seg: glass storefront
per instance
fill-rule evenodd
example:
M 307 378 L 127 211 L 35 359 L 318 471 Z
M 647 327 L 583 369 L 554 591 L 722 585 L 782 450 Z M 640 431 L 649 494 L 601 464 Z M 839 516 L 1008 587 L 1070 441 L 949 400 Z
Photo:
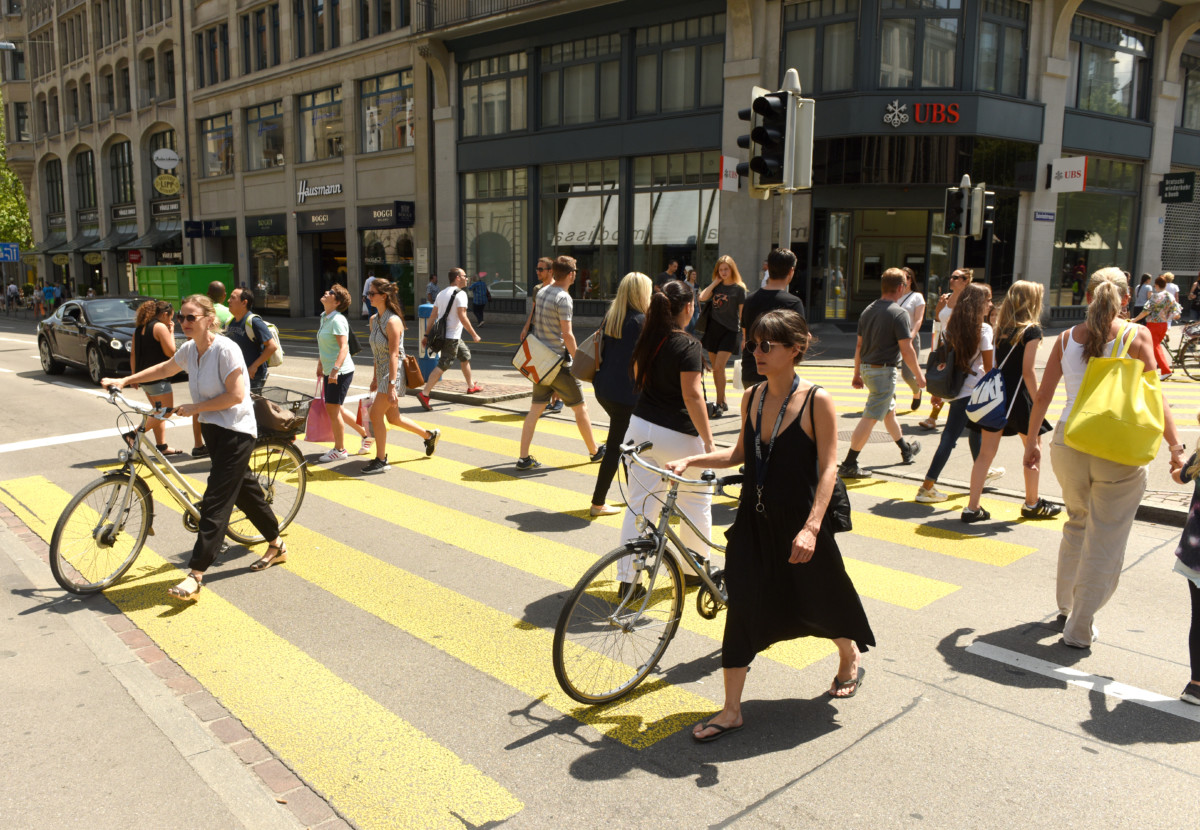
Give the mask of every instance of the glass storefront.
M 404 306 L 413 296 L 413 262 L 414 250 L 412 230 L 408 228 L 387 228 L 360 231 L 361 260 L 364 278 L 377 277 L 390 280 L 398 285 L 398 295 Z
M 286 312 L 290 309 L 289 297 L 291 290 L 288 247 L 286 233 L 267 235 L 253 235 L 248 238 L 249 245 L 251 278 L 248 282 L 253 288 L 258 299 L 256 303 L 260 309 Z M 247 217 L 248 228 L 253 229 L 256 219 Z
M 532 265 L 526 250 L 528 234 L 528 175 L 524 167 L 464 174 L 463 228 L 465 255 L 464 270 L 470 275 L 485 273 L 493 298 L 524 299 L 532 281 Z
M 612 297 L 620 278 L 618 252 L 620 208 L 619 203 L 619 162 L 615 160 L 598 161 L 544 166 L 541 170 L 542 199 L 541 203 L 542 249 L 547 256 L 573 256 L 577 261 L 578 272 L 572 291 L 576 298 L 599 299 Z
M 720 153 L 715 151 L 641 157 L 633 160 L 633 201 L 631 269 L 653 276 L 663 271 L 671 259 L 677 259 L 681 268 L 691 264 L 698 272 L 698 284 L 707 286 L 719 255 L 719 197 Z M 741 263 L 742 276 L 753 273 L 758 263 Z

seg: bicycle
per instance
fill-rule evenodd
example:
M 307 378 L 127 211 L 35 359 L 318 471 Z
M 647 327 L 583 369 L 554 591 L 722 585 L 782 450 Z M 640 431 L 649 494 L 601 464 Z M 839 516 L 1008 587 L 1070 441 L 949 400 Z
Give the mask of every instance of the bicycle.
M 1184 326 L 1181 335 L 1180 342 L 1174 355 L 1172 364 L 1174 368 L 1182 368 L 1189 378 L 1200 381 L 1200 322 L 1194 322 Z
M 88 594 L 103 591 L 118 581 L 132 566 L 147 537 L 153 533 L 153 497 L 142 473 L 147 471 L 181 507 L 184 527 L 193 534 L 198 531 L 201 495 L 157 448 L 147 424 L 151 418 L 163 420 L 173 411 L 131 402 L 116 389 L 110 387 L 107 401 L 120 409 L 119 424 L 132 426 L 132 415 L 141 415 L 141 425 L 130 431 L 121 430 L 132 438 L 118 454 L 123 468 L 105 473 L 75 494 L 55 524 L 50 543 L 50 566 L 57 583 L 69 593 Z M 307 476 L 306 461 L 289 436 L 269 432 L 258 437 L 249 463 L 278 519 L 281 532 L 295 519 L 305 495 Z M 265 541 L 245 515 L 235 508 L 225 534 L 238 544 L 249 545 Z M 301 399 L 309 396 L 278 390 Z
M 727 602 L 722 569 L 711 569 L 710 560 L 688 549 L 670 525 L 675 516 L 715 550 L 723 553 L 726 549 L 704 536 L 676 503 L 679 486 L 704 488 L 708 493 L 734 497 L 723 488 L 742 483 L 742 474 L 718 478 L 712 470 L 705 470 L 698 480 L 683 478 L 640 458 L 653 444 L 622 445 L 622 457 L 671 483 L 656 525 L 643 515 L 636 516 L 640 536 L 607 553 L 588 569 L 570 593 L 556 624 L 552 648 L 554 672 L 560 686 L 569 697 L 586 705 L 615 701 L 635 689 L 657 665 L 679 626 L 684 598 L 684 585 L 680 562 L 686 563 L 702 581 L 696 597 L 696 610 L 704 619 L 714 619 Z M 621 581 L 619 570 L 623 564 L 635 575 L 629 583 Z

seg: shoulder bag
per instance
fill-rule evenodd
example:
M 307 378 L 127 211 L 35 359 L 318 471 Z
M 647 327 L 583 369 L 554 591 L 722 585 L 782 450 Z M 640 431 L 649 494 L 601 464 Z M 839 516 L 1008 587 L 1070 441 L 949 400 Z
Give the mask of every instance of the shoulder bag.
M 941 343 L 930 352 L 926 368 L 926 389 L 933 395 L 948 400 L 955 398 L 960 393 L 968 371 L 958 368 L 955 359 L 955 353 L 947 338 L 943 337 Z
M 1158 453 L 1165 426 L 1164 408 L 1159 378 L 1156 369 L 1146 370 L 1142 360 L 1126 357 L 1137 332 L 1137 325 L 1126 323 L 1113 348 L 1113 356 L 1090 358 L 1072 409 L 1067 418 L 1063 440 L 1068 447 L 1103 459 L 1130 466 L 1142 466 L 1153 460 Z
M 426 349 L 431 352 L 440 352 L 446 341 L 447 319 L 450 313 L 454 309 L 456 297 L 462 291 L 456 290 L 450 296 L 447 307 L 441 316 L 426 333 Z
M 999 366 L 992 369 L 983 376 L 971 394 L 966 411 L 968 418 L 973 422 L 988 430 L 997 431 L 1004 429 L 1017 398 L 1017 394 L 1009 395 L 1002 372 L 1003 367 L 1017 349 L 1014 345 Z M 1024 353 L 1024 343 L 1022 343 L 1022 353 Z M 1024 337 L 1025 329 L 1020 333 Z
M 572 375 L 578 380 L 592 382 L 602 362 L 602 353 L 604 332 L 602 327 L 583 341 L 577 348 L 571 369 Z
M 268 358 L 267 366 L 273 368 L 282 365 L 284 352 L 278 329 L 274 323 L 264 320 L 263 321 L 276 343 L 276 348 Z M 244 324 L 247 337 L 251 342 L 256 342 L 252 323 L 254 318 L 262 319 L 259 315 L 249 312 L 244 316 Z
M 536 297 L 533 302 L 533 310 L 530 317 L 529 331 L 520 344 L 511 361 L 512 365 L 533 383 L 544 385 L 552 383 L 567 359 L 565 354 L 541 341 L 534 333 L 536 325 Z

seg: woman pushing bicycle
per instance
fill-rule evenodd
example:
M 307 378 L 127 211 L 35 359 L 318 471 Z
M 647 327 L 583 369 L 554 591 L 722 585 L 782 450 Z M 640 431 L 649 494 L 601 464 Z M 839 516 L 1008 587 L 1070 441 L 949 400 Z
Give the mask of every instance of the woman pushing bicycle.
M 212 300 L 204 295 L 191 295 L 181 303 L 179 318 L 187 340 L 169 359 L 122 379 L 103 378 L 101 387 L 121 389 L 130 384 L 158 381 L 187 370 L 192 403 L 175 408 L 177 414 L 199 418 L 205 443 L 210 449 L 212 466 L 201 504 L 198 533 L 186 578 L 168 591 L 170 596 L 184 600 L 197 600 L 205 573 L 216 558 L 235 503 L 265 539 L 271 540 L 266 553 L 250 567 L 255 571 L 286 561 L 287 549 L 279 535 L 279 525 L 248 465 L 257 438 L 257 426 L 252 403 L 247 392 L 246 367 L 239 348 L 231 341 L 216 334 L 217 320 Z

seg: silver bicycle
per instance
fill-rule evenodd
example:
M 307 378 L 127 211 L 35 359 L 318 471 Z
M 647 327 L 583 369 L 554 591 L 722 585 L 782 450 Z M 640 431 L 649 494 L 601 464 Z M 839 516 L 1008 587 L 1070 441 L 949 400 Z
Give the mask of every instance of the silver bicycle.
M 553 667 L 560 686 L 572 699 L 589 705 L 616 701 L 636 688 L 658 664 L 676 631 L 684 608 L 685 586 L 681 566 L 686 563 L 701 582 L 696 598 L 696 611 L 706 619 L 714 619 L 727 601 L 722 569 L 712 569 L 710 560 L 685 547 L 671 524 L 676 517 L 714 549 L 722 553 L 726 549 L 706 537 L 676 504 L 680 486 L 736 498 L 724 488 L 741 484 L 741 474 L 718 478 L 712 470 L 705 470 L 700 479 L 686 479 L 645 461 L 640 455 L 653 447 L 649 442 L 621 446 L 624 462 L 638 465 L 670 483 L 656 524 L 643 514 L 636 517 L 640 535 L 600 557 L 572 589 L 557 621 L 553 643 Z

